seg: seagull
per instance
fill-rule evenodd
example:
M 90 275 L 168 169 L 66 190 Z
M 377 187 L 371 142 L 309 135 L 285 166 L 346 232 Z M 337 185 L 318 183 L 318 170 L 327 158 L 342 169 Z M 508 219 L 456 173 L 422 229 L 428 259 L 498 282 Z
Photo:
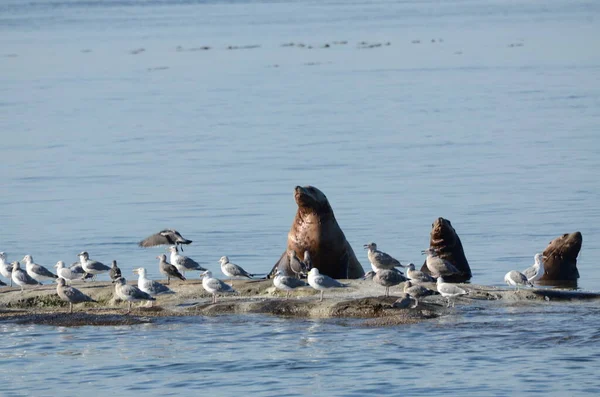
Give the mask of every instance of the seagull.
M 166 261 L 166 256 L 167 255 L 163 254 L 156 257 L 159 261 L 159 269 L 160 273 L 167 277 L 167 285 L 171 284 L 170 283 L 170 278 L 177 278 L 183 281 L 187 280 L 179 271 L 175 266 L 171 264 Z
M 24 290 L 24 285 L 40 285 L 42 284 L 29 276 L 26 271 L 22 270 L 18 261 L 14 261 L 16 262 L 12 262 L 13 269 L 11 274 L 11 278 L 13 282 L 17 285 L 21 287 L 21 294 Z
M 110 267 L 107 266 L 100 262 L 89 259 L 89 255 L 86 251 L 82 251 L 78 256 L 80 260 L 80 264 L 85 272 L 93 275 L 93 279 L 95 279 L 96 275 L 110 271 Z
M 380 269 L 375 272 L 371 271 L 367 273 L 369 276 L 365 275 L 363 279 L 370 277 L 372 272 L 374 273 L 372 276 L 372 280 L 378 284 L 385 287 L 385 296 L 388 297 L 389 295 L 389 288 L 393 286 L 397 285 L 407 280 L 400 272 L 395 269 Z
M 538 253 L 534 257 L 534 265 L 525 270 L 523 273 L 527 278 L 529 282 L 533 283 L 539 280 L 543 277 L 545 272 L 543 260 L 546 258 L 542 254 Z
M 393 308 L 398 308 L 403 309 L 410 308 L 414 308 L 418 305 L 418 301 L 406 293 L 402 293 L 400 298 L 395 301 L 392 305 Z
M 65 278 L 59 277 L 57 280 L 57 293 L 60 298 L 64 301 L 69 302 L 69 313 L 73 313 L 73 304 L 81 303 L 86 302 L 92 302 L 97 303 L 97 301 L 93 299 L 89 296 L 83 293 L 79 290 L 73 287 L 67 286 Z
M 436 282 L 435 278 L 434 278 L 427 274 L 423 272 L 416 270 L 415 271 L 415 266 L 413 263 L 409 263 L 407 266 L 406 276 L 412 281 L 417 282 Z
M 138 275 L 138 288 L 151 296 L 155 296 L 163 294 L 172 294 L 176 293 L 166 286 L 156 281 L 146 278 L 146 269 L 142 267 L 139 268 L 135 269 L 134 268 L 133 272 Z M 151 304 L 152 307 L 152 301 Z
M 457 268 L 448 261 L 443 259 L 439 257 L 438 251 L 433 248 L 431 248 L 422 251 L 422 254 L 427 254 L 426 265 L 433 277 L 445 277 L 461 273 Z
M 151 247 L 161 245 L 175 245 L 181 247 L 183 253 L 183 244 L 189 244 L 193 241 L 183 238 L 179 232 L 173 229 L 164 229 L 157 233 L 152 235 L 141 241 L 137 244 L 141 247 Z
M 312 269 L 312 260 L 310 254 L 311 253 L 307 250 L 305 250 L 303 258 L 303 261 L 306 267 L 307 271 L 311 271 L 309 270 Z
M 533 284 L 529 281 L 528 280 L 527 276 L 515 270 L 513 270 L 509 272 L 504 276 L 504 280 L 509 286 L 513 286 L 516 288 L 514 292 L 518 291 L 519 285 L 527 285 L 533 288 Z
M 112 261 L 112 266 L 109 271 L 109 276 L 110 278 L 113 282 L 118 278 L 122 276 L 121 270 L 117 265 L 117 261 L 115 260 Z
M 125 313 L 127 314 L 131 312 L 132 302 L 137 301 L 155 301 L 156 299 L 147 293 L 142 291 L 137 287 L 132 285 L 128 285 L 125 278 L 120 277 L 115 280 L 115 295 L 120 299 L 128 302 L 128 311 Z
M 411 281 L 407 281 L 404 285 L 404 290 L 403 288 L 404 293 L 408 294 L 415 299 L 415 307 L 418 306 L 418 299 L 422 297 L 433 295 L 435 292 L 432 290 L 420 285 L 414 285 Z
M 12 288 L 12 279 L 11 275 L 12 271 L 12 264 L 7 262 L 6 261 L 6 256 L 5 252 L 0 252 L 0 274 L 4 277 L 10 280 L 10 285 Z
M 62 261 L 58 261 L 55 266 L 58 277 L 66 280 L 64 281 L 69 281 L 77 279 L 81 279 L 85 273 L 81 267 L 82 266 L 77 266 L 69 268 L 65 267 L 65 263 Z
M 306 275 L 310 269 L 305 262 L 300 260 L 296 255 L 295 250 L 288 250 L 287 252 L 289 260 L 290 268 L 296 277 L 300 278 L 302 275 Z M 305 258 L 308 254 L 308 259 L 310 262 L 310 254 L 305 250 Z
M 459 296 L 468 294 L 467 291 L 455 285 L 449 283 L 445 283 L 441 276 L 437 278 L 437 287 L 438 291 L 442 296 L 446 298 L 448 302 L 447 307 L 449 307 L 451 299 Z M 454 300 L 451 305 L 454 307 Z
M 203 288 L 208 292 L 213 295 L 212 303 L 217 303 L 217 293 L 234 293 L 236 292 L 231 286 L 216 278 L 212 278 L 212 273 L 208 270 L 201 274 Z
M 275 274 L 275 278 L 273 279 L 273 283 L 276 288 L 280 290 L 286 291 L 286 299 L 289 298 L 290 292 L 295 288 L 307 286 L 307 283 L 295 277 L 284 275 L 281 271 L 277 270 Z
M 379 269 L 393 269 L 396 267 L 404 267 L 400 262 L 386 253 L 381 251 L 377 250 L 377 244 L 373 242 L 367 244 L 363 247 L 368 250 L 368 258 L 371 264 L 372 270 L 376 272 Z
M 26 271 L 29 276 L 42 284 L 41 282 L 45 280 L 53 280 L 59 277 L 48 270 L 48 269 L 43 266 L 34 263 L 31 255 L 27 255 L 22 259 L 25 263 Z
M 67 269 L 71 270 L 73 274 L 78 274 L 80 279 L 84 281 L 87 279 L 90 279 L 94 277 L 93 275 L 85 272 L 80 262 L 78 261 L 79 262 L 75 262 Z
M 229 258 L 226 256 L 222 256 L 219 261 L 222 273 L 228 277 L 232 278 L 235 277 L 244 277 L 252 279 L 254 275 L 249 273 L 239 266 L 233 263 L 229 262 Z M 231 280 L 231 285 L 233 288 L 233 280 Z
M 308 283 L 311 287 L 315 289 L 320 291 L 320 297 L 319 302 L 322 302 L 324 293 L 325 290 L 331 288 L 341 288 L 345 286 L 338 281 L 324 274 L 320 274 L 318 268 L 312 268 L 309 272 L 307 277 Z
M 171 252 L 170 257 L 170 261 L 184 276 L 186 271 L 208 271 L 196 262 L 188 257 L 179 255 L 178 251 L 177 246 L 172 246 L 167 249 Z

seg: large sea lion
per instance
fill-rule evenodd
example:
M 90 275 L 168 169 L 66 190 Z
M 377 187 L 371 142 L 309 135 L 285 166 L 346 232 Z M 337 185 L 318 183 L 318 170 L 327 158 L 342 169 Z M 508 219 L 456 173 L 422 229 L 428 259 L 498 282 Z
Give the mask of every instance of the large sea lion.
M 320 273 L 324 274 L 336 279 L 359 278 L 364 275 L 364 271 L 353 250 L 337 222 L 332 209 L 326 196 L 318 188 L 311 186 L 296 186 L 294 196 L 298 209 L 290 230 L 288 234 L 287 248 L 268 276 L 272 277 L 277 269 L 289 274 L 293 274 L 290 270 L 288 250 L 293 250 L 298 257 L 304 257 L 305 251 L 309 252 L 313 267 L 318 269 Z
M 540 284 L 549 284 L 556 285 L 556 282 L 562 282 L 566 284 L 576 282 L 579 277 L 579 273 L 577 267 L 577 257 L 580 251 L 582 244 L 582 234 L 579 232 L 569 233 L 565 234 L 551 241 L 543 252 L 544 272 L 543 276 L 539 281 Z
M 460 274 L 446 277 L 443 279 L 448 282 L 464 282 L 469 280 L 472 276 L 471 270 L 465 255 L 461 241 L 450 221 L 439 216 L 432 225 L 432 230 L 430 236 L 430 248 L 435 249 L 438 253 L 439 257 L 449 262 L 461 272 Z M 420 270 L 427 274 L 431 274 L 425 263 Z

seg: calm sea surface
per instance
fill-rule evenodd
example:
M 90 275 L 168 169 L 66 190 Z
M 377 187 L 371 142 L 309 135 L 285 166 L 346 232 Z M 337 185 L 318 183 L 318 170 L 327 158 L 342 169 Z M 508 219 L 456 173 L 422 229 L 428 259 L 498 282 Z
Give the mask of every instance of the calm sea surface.
M 451 220 L 461 238 L 477 284 L 500 285 L 507 270 L 526 268 L 553 237 L 581 230 L 584 240 L 579 259 L 580 289 L 600 291 L 600 204 L 600 4 L 595 1 L 209 1 L 4 1 L 0 2 L 0 131 L 1 141 L 0 248 L 14 261 L 28 254 L 49 268 L 57 261 L 73 262 L 82 249 L 105 264 L 116 258 L 127 276 L 134 267 L 146 266 L 151 277 L 158 278 L 156 257 L 164 248 L 140 249 L 135 242 L 165 227 L 174 227 L 195 242 L 184 252 L 215 271 L 222 254 L 256 274 L 267 272 L 283 251 L 296 207 L 292 194 L 294 186 L 312 184 L 327 194 L 338 220 L 364 266 L 368 264 L 361 245 L 371 241 L 403 261 L 421 262 L 420 250 L 427 247 L 431 222 L 440 215 Z M 3 395 L 63 395 L 144 393 L 150 395 L 184 393 L 279 395 L 319 394 L 338 395 L 526 394 L 542 392 L 549 395 L 599 394 L 600 325 L 598 304 L 545 304 L 537 306 L 476 306 L 457 309 L 457 315 L 417 325 L 382 328 L 359 328 L 353 322 L 293 320 L 256 316 L 162 320 L 150 326 L 66 328 L 0 323 L 0 377 Z

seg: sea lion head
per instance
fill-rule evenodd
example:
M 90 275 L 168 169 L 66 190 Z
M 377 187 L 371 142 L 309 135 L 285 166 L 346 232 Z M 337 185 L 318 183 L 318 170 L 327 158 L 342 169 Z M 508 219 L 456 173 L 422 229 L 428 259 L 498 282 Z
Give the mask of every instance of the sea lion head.
M 332 212 L 332 210 L 327 198 L 318 188 L 311 186 L 295 186 L 294 197 L 300 211 L 313 212 L 321 214 Z
M 444 218 L 440 217 L 434 221 L 432 225 L 431 238 L 431 244 L 435 245 L 443 243 L 447 247 L 452 247 L 456 242 L 456 233 L 450 221 Z
M 581 249 L 582 243 L 582 234 L 578 231 L 573 233 L 566 233 L 550 242 L 548 248 L 543 254 L 548 257 L 560 257 L 564 259 L 569 259 L 571 260 L 576 259 Z

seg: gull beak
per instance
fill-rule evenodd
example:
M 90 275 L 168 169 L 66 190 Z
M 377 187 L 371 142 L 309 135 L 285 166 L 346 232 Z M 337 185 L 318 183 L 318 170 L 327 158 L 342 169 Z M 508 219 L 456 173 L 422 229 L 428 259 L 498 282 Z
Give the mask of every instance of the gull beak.
M 424 254 L 428 254 L 429 252 L 429 250 L 422 250 L 421 252 L 422 256 Z

